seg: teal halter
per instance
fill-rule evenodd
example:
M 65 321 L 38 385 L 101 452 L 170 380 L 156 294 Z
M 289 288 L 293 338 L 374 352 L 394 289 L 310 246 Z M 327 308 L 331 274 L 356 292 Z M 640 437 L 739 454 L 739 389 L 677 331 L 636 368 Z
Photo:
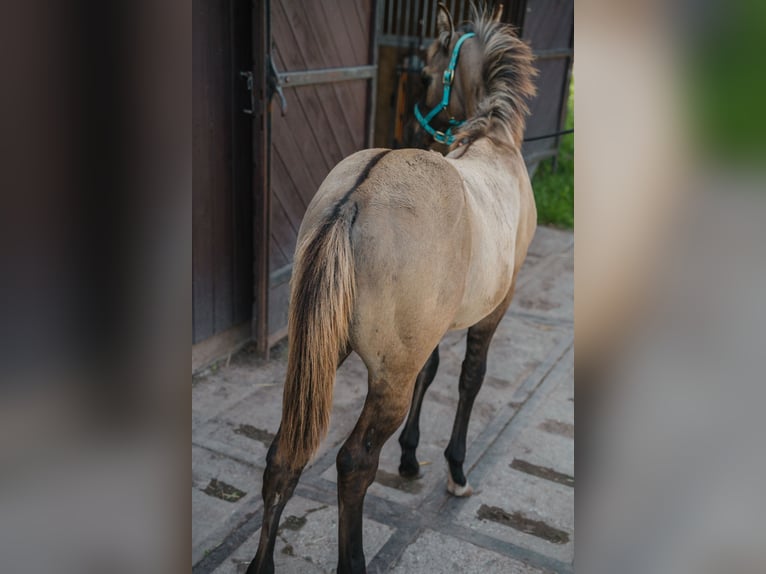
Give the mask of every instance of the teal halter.
M 430 123 L 440 112 L 448 107 L 452 83 L 454 79 L 455 71 L 460 49 L 465 40 L 476 35 L 472 32 L 465 34 L 459 38 L 453 50 L 449 65 L 444 72 L 443 78 L 444 90 L 441 102 L 424 117 L 421 113 L 416 102 L 414 110 L 416 118 L 425 131 L 431 135 L 437 141 L 447 145 L 451 145 L 455 139 L 452 133 L 452 128 L 461 125 L 463 122 L 450 117 L 449 122 L 450 127 L 444 132 L 435 130 Z

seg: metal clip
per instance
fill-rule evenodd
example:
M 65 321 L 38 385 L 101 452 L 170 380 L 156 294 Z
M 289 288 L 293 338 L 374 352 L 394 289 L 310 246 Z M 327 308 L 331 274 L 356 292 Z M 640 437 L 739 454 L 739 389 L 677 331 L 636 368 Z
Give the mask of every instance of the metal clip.
M 454 69 L 450 68 L 448 68 L 444 73 L 443 78 L 443 82 L 445 86 L 447 86 L 451 85 L 454 78 Z

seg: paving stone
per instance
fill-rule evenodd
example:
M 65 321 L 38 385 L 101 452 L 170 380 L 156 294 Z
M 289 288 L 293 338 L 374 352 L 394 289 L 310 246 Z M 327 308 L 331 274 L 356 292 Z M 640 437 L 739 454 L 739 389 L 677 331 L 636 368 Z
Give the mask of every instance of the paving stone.
M 282 379 L 263 385 L 226 409 L 218 412 L 216 417 L 198 426 L 193 433 L 193 441 L 218 449 L 238 459 L 263 468 L 270 441 L 278 429 L 281 417 L 284 374 L 282 369 Z M 328 434 L 313 460 L 319 460 L 324 453 L 340 446 L 350 433 L 361 411 L 367 388 L 367 378 L 366 369 L 358 356 L 354 354 L 341 366 L 336 375 L 331 422 Z
M 283 514 L 274 554 L 276 571 L 284 574 L 323 573 L 335 573 L 337 566 L 337 524 L 338 516 L 337 507 L 324 504 L 296 496 L 287 503 Z M 242 574 L 257 550 L 260 529 L 241 545 L 239 549 L 216 570 L 214 574 Z M 393 532 L 393 528 L 366 518 L 364 522 L 364 551 L 368 560 L 378 552 Z
M 572 321 L 573 316 L 572 312 L 574 292 L 574 274 L 573 257 L 571 252 L 566 252 L 551 257 L 545 264 L 545 268 L 536 270 L 539 272 L 526 275 L 516 294 L 514 301 L 515 308 L 524 312 L 543 316 L 551 320 L 566 321 Z
M 515 457 L 538 466 L 550 468 L 561 473 L 574 477 L 574 441 L 560 436 L 552 435 L 538 429 L 526 429 L 515 443 L 507 450 L 511 458 L 509 465 Z
M 544 572 L 501 554 L 481 548 L 470 543 L 426 529 L 405 551 L 391 573 L 398 574 L 426 573 L 433 574 L 449 574 L 475 572 L 485 574 L 531 574 Z
M 531 411 L 528 423 L 515 439 L 509 449 L 510 455 L 536 465 L 549 468 L 569 476 L 574 477 L 574 403 L 570 400 L 573 396 L 573 353 L 571 349 L 549 375 L 557 384 L 537 409 Z
M 204 556 L 205 552 L 211 550 L 221 542 L 226 536 L 244 517 L 245 509 L 254 497 L 260 499 L 261 481 L 261 472 L 228 457 L 193 446 L 192 455 L 194 462 L 192 470 L 192 558 L 194 564 Z M 220 480 L 245 492 L 245 496 L 236 502 L 230 502 L 216 498 L 203 492 L 212 479 Z
M 573 561 L 574 531 L 573 517 L 574 505 L 574 494 L 572 488 L 526 474 L 509 468 L 510 460 L 501 460 L 496 469 L 482 483 L 476 494 L 469 499 L 457 517 L 456 521 L 470 528 L 488 535 L 496 539 L 513 543 L 567 563 Z M 546 539 L 516 529 L 503 523 L 480 518 L 480 510 L 482 506 L 500 509 L 509 514 L 518 513 L 531 520 L 536 520 L 566 533 L 570 539 L 564 544 L 557 544 Z
M 573 476 L 574 455 L 572 438 L 541 430 L 534 425 L 542 420 L 547 406 L 547 399 L 558 394 L 558 389 L 569 384 L 568 376 L 573 354 L 568 352 L 550 374 L 549 385 L 554 385 L 539 407 L 529 413 L 527 424 L 520 433 L 504 432 L 497 440 L 488 456 L 491 461 L 491 468 L 474 487 L 478 492 L 465 502 L 456 519 L 471 528 L 495 538 L 514 543 L 569 564 L 573 559 L 574 525 L 574 488 L 517 470 L 511 467 L 514 458 L 520 458 L 531 463 L 549 467 L 556 471 Z M 517 513 L 531 520 L 539 521 L 553 528 L 566 532 L 570 540 L 562 545 L 511 527 L 504 523 L 480 518 L 481 506 L 499 509 L 510 515 Z
M 540 418 L 547 419 L 553 419 L 574 425 L 574 411 L 573 407 L 574 403 L 574 365 L 571 359 L 564 373 L 560 371 L 554 375 L 560 379 L 561 383 L 549 396 L 546 400 L 540 411 Z
M 514 392 L 549 354 L 553 350 L 563 341 L 571 337 L 571 330 L 567 328 L 556 328 L 527 319 L 505 321 L 501 322 L 494 337 L 487 359 L 487 376 L 512 382 L 508 389 L 502 389 L 502 400 L 507 403 L 520 399 Z M 513 316 L 505 319 L 515 319 Z
M 568 250 L 574 245 L 574 237 L 572 232 L 544 226 L 538 226 L 535 235 L 528 251 L 527 260 L 531 258 L 540 258 L 560 253 Z
M 228 367 L 224 363 L 214 370 L 210 370 L 203 376 L 195 377 L 192 388 L 192 410 L 193 428 L 198 428 L 200 424 L 217 416 L 262 388 L 283 383 L 285 365 L 277 360 L 266 363 L 256 360 L 246 354 L 232 360 Z

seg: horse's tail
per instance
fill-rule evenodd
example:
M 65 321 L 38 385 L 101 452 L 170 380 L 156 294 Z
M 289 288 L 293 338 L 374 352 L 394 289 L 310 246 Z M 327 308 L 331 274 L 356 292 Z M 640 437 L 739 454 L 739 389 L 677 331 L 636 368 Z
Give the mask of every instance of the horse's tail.
M 353 307 L 355 285 L 354 263 L 350 239 L 351 216 L 338 210 L 298 245 L 294 264 L 288 325 L 288 364 L 283 399 L 283 410 L 279 442 L 280 459 L 293 468 L 301 468 L 311 459 L 328 430 L 336 369 L 342 354 L 348 346 L 350 320 Z

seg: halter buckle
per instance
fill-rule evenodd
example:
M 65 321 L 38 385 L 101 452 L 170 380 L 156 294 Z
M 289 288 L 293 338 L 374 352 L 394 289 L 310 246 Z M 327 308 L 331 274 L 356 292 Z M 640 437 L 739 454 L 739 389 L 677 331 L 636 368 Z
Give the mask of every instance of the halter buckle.
M 445 86 L 449 86 L 451 85 L 454 78 L 454 69 L 452 68 L 448 68 L 444 73 L 443 78 L 443 82 Z

